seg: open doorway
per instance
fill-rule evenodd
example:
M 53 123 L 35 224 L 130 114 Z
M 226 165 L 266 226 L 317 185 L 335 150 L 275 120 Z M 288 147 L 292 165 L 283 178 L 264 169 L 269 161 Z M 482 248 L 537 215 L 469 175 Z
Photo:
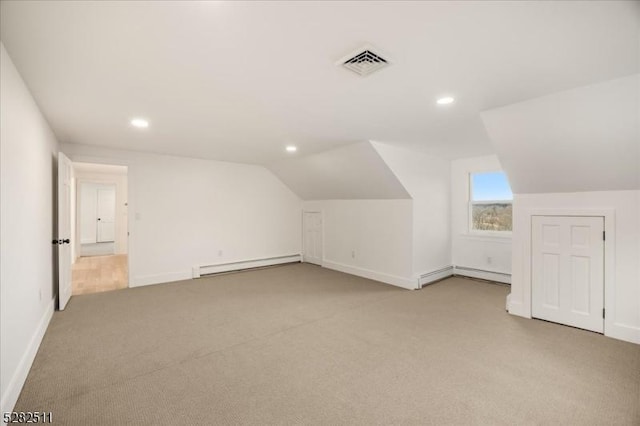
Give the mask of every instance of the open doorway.
M 116 189 L 116 184 L 99 183 L 87 181 L 79 181 L 77 185 L 77 206 L 79 238 L 80 243 L 79 254 L 82 257 L 105 255 L 115 255 Z
M 71 276 L 72 296 L 120 289 L 128 287 L 128 257 L 127 166 L 122 166 L 73 162 L 72 193 L 72 272 Z

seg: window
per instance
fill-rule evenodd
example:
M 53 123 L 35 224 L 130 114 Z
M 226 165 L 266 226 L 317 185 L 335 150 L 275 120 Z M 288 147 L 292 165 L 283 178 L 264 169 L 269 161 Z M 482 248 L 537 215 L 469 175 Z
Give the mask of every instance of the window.
M 513 196 L 505 173 L 501 172 L 486 172 L 482 173 L 470 173 L 470 227 L 471 231 L 503 232 L 511 232 L 512 228 L 512 204 Z

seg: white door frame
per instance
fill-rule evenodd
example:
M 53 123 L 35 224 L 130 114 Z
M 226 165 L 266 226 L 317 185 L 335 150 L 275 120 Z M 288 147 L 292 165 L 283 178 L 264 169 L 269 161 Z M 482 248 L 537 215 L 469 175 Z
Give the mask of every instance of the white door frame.
M 127 247 L 127 277 L 128 287 L 132 287 L 132 249 L 131 239 L 129 237 L 133 232 L 134 225 L 133 216 L 134 210 L 130 207 L 135 206 L 134 200 L 135 198 L 131 188 L 131 179 L 132 175 L 130 162 L 126 161 L 122 161 L 115 159 L 108 159 L 69 154 L 72 163 L 85 163 L 107 165 L 123 166 L 127 167 L 127 211 L 127 239 L 125 243 Z M 107 183 L 115 183 L 111 180 L 106 179 L 102 181 L 98 179 L 76 179 L 76 193 L 80 182 Z M 79 238 L 78 229 L 79 219 L 76 211 L 76 240 Z M 78 209 L 78 204 L 76 199 L 76 210 Z
M 540 209 L 526 209 L 528 230 L 525 234 L 525 240 L 523 246 L 524 269 L 522 286 L 523 300 L 522 310 L 518 314 L 532 319 L 532 242 L 533 216 L 597 216 L 604 217 L 604 226 L 606 237 L 604 244 L 604 306 L 606 314 L 604 321 L 604 335 L 615 337 L 610 334 L 614 331 L 615 309 L 615 209 L 587 209 L 544 208 Z
M 301 224 L 302 230 L 301 234 L 302 239 L 301 243 L 302 253 L 301 259 L 304 263 L 305 255 L 304 251 L 305 247 L 305 235 L 306 231 L 305 216 L 306 213 L 316 213 L 320 214 L 321 221 L 322 225 L 321 230 L 321 239 L 322 237 L 321 248 L 322 252 L 321 265 L 319 266 L 324 266 L 325 242 L 325 237 L 324 232 L 325 228 L 324 223 L 324 215 L 322 210 L 304 210 L 303 208 L 301 216 Z

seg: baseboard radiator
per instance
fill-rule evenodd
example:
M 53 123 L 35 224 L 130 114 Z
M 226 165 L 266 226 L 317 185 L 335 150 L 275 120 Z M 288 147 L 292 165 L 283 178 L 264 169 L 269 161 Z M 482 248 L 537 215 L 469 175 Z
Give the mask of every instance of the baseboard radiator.
M 467 277 L 476 278 L 492 281 L 509 284 L 511 284 L 511 274 L 507 273 L 491 271 L 474 268 L 458 266 L 453 267 L 453 275 L 458 275 Z
M 419 280 L 419 289 L 427 285 L 432 284 L 436 282 L 451 276 L 453 275 L 454 265 L 450 265 L 445 267 L 420 275 Z
M 301 254 L 296 254 L 294 255 L 290 255 L 248 260 L 225 263 L 193 266 L 193 278 L 197 278 L 224 273 L 233 272 L 278 265 L 290 263 L 297 263 L 301 262 Z
M 419 288 L 421 288 L 451 276 L 461 276 L 475 278 L 509 284 L 511 283 L 511 274 L 500 272 L 491 271 L 474 268 L 451 265 L 426 273 L 419 276 Z

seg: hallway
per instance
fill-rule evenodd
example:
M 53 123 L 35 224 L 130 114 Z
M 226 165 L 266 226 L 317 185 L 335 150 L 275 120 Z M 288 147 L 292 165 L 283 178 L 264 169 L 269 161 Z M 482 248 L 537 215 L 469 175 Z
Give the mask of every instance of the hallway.
M 78 295 L 95 293 L 126 288 L 128 287 L 128 276 L 127 255 L 111 255 L 109 256 L 102 256 L 80 257 L 72 267 L 72 295 Z

